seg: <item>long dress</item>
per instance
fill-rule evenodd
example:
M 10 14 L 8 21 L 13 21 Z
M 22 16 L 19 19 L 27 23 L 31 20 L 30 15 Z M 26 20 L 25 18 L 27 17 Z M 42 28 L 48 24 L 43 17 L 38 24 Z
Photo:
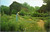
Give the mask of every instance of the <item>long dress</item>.
M 18 12 L 16 15 L 16 21 L 18 21 Z

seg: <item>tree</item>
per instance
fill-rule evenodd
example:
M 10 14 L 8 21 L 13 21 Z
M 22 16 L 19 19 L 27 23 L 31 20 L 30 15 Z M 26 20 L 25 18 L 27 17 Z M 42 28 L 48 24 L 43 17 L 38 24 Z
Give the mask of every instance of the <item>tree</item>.
M 22 4 L 22 5 L 28 9 L 28 12 L 32 13 L 33 11 L 34 13 L 35 8 L 31 6 L 25 2 Z
M 28 8 L 29 5 L 28 5 L 25 1 L 22 5 L 27 8 Z
M 50 30 L 50 16 L 49 18 L 48 16 L 47 21 L 44 26 L 47 32 L 49 32 Z
M 1 6 L 1 15 L 4 13 L 8 15 L 9 13 L 9 7 L 2 5 Z
M 39 12 L 40 10 L 40 13 L 46 13 L 50 12 L 50 0 L 43 0 L 44 2 L 45 4 L 46 2 L 46 5 L 42 5 L 38 11 Z
M 46 3 L 47 3 L 46 7 L 47 6 L 48 13 L 50 10 L 50 0 L 43 0 L 45 4 Z
M 13 9 L 17 12 L 15 14 L 21 10 L 21 6 L 23 6 L 21 4 L 15 1 L 10 5 L 10 9 L 9 14 L 11 15 Z
M 40 13 L 46 13 L 47 11 L 47 6 L 46 5 L 42 5 L 38 11 Z
M 36 11 L 40 9 L 40 7 L 39 6 L 35 6 L 35 9 Z
M 45 3 L 46 3 L 50 2 L 50 0 L 43 0 L 44 2 Z

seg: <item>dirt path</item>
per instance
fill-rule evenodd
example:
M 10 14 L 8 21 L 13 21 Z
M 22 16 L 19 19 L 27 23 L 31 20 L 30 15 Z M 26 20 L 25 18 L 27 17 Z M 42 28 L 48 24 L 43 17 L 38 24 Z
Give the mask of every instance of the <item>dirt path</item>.
M 44 27 L 45 22 L 43 20 L 39 20 L 37 23 L 40 28 L 42 28 L 43 31 L 46 32 L 45 28 Z
M 43 20 L 39 20 L 37 23 L 40 28 L 42 28 L 43 31 L 46 32 L 45 28 L 44 27 L 45 22 Z
M 40 26 L 38 27 L 44 28 L 44 21 L 42 20 L 40 20 L 36 23 Z

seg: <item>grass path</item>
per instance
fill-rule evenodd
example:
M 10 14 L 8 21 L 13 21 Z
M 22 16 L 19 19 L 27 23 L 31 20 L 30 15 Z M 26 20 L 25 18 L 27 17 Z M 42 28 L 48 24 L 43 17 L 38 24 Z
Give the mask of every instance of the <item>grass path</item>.
M 42 20 L 38 20 L 40 21 L 36 23 L 42 28 L 44 28 L 44 21 Z
M 39 20 L 39 22 L 37 22 L 38 26 L 41 28 L 46 32 L 45 28 L 44 27 L 45 22 L 43 20 Z

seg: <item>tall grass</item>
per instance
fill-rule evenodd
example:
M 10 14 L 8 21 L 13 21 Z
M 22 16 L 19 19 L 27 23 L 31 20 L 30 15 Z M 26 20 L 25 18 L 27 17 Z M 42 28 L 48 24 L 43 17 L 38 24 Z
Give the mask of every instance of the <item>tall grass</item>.
M 34 17 L 33 16 L 34 20 L 32 19 L 31 21 L 27 20 L 30 18 L 26 18 L 26 15 L 24 18 L 20 16 L 18 17 L 18 21 L 16 21 L 16 15 L 6 16 L 8 15 L 5 15 L 1 16 L 1 24 L 0 22 L 1 26 L 1 31 L 20 31 L 18 32 L 23 31 L 29 32 L 28 31 L 30 32 L 33 31 L 31 32 L 36 31 L 43 31 L 43 29 L 42 29 L 37 25 L 37 21 L 35 21 L 35 19 L 38 20 L 36 19 L 38 18 Z

